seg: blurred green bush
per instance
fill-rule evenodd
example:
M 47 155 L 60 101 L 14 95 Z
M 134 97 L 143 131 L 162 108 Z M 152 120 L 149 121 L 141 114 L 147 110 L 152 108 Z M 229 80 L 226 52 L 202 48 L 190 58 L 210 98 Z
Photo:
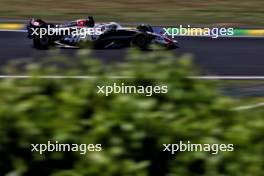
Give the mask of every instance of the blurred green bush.
M 25 66 L 25 74 L 32 75 L 32 79 L 0 79 L 0 175 L 51 176 L 86 176 L 90 175 L 105 176 L 172 176 L 181 175 L 196 176 L 200 175 L 209 176 L 260 176 L 264 175 L 263 151 L 264 147 L 263 136 L 264 126 L 263 113 L 242 113 L 231 111 L 231 100 L 218 93 L 211 83 L 186 78 L 187 76 L 196 75 L 195 69 L 189 57 L 185 56 L 176 59 L 171 53 L 163 52 L 154 52 L 142 53 L 138 51 L 131 51 L 127 58 L 126 62 L 104 64 L 81 51 L 79 58 L 80 62 L 76 65 L 76 60 L 63 66 L 50 63 L 45 65 L 33 63 Z M 184 152 L 173 155 L 163 152 L 163 143 L 176 143 L 181 140 L 196 143 L 233 143 L 235 147 L 235 152 L 223 152 L 216 155 L 212 155 L 206 152 Z M 102 143 L 103 151 L 99 153 L 89 153 L 84 156 L 73 152 L 52 152 L 41 155 L 35 152 L 31 152 L 30 144 L 47 143 L 48 140 L 64 143 Z M 137 94 L 113 94 L 108 97 L 97 94 L 97 85 L 111 85 L 115 82 L 119 84 L 124 83 L 128 85 L 168 85 L 169 94 L 161 94 L 150 97 Z M 66 75 L 85 75 L 96 76 L 90 79 L 39 79 L 38 75 L 55 75 L 60 73 Z M 110 76 L 128 76 L 134 78 L 124 79 L 111 79 Z M 17 74 L 11 66 L 6 73 Z M 52 61 L 56 58 L 63 60 L 61 56 L 56 56 Z

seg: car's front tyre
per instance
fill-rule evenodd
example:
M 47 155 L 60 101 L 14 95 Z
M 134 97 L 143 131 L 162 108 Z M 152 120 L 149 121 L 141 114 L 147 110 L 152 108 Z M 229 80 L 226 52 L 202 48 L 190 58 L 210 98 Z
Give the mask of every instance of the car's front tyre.
M 139 34 L 135 35 L 135 36 L 132 42 L 133 45 L 141 49 L 147 49 L 149 45 L 149 40 L 147 36 L 144 34 L 143 33 Z
M 34 48 L 41 49 L 48 49 L 52 44 L 52 38 L 49 36 L 43 36 L 41 37 L 37 36 L 33 38 L 33 44 Z

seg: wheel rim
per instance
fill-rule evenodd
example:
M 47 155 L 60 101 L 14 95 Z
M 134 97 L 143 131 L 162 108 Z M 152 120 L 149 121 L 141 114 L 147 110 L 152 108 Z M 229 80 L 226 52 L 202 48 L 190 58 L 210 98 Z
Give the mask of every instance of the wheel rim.
M 45 37 L 40 38 L 40 43 L 44 45 L 47 45 L 49 42 L 49 38 L 47 36 L 43 36 Z
M 145 45 L 146 42 L 144 38 L 143 37 L 139 37 L 137 40 L 137 45 L 141 46 Z

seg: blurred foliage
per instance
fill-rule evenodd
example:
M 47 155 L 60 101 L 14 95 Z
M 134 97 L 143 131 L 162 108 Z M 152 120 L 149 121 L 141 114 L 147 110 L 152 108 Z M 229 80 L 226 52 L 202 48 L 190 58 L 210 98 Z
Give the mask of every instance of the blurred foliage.
M 126 62 L 105 64 L 81 51 L 79 55 L 79 62 L 68 60 L 61 56 L 55 56 L 43 64 L 32 63 L 24 65 L 25 74 L 34 76 L 30 79 L 0 79 L 0 175 L 50 176 L 86 176 L 90 175 L 105 176 L 168 176 L 181 175 L 196 176 L 200 175 L 209 176 L 262 176 L 264 165 L 263 159 L 264 145 L 263 137 L 264 129 L 263 111 L 242 113 L 229 110 L 232 108 L 230 99 L 220 95 L 211 83 L 186 78 L 189 76 L 197 74 L 189 56 L 183 56 L 177 59 L 169 52 L 150 52 L 130 51 Z M 47 143 L 48 140 L 57 141 L 61 143 L 100 143 L 104 146 L 102 152 L 83 155 L 72 152 L 48 152 L 41 156 L 35 152 L 31 152 L 30 144 Z M 216 155 L 212 155 L 206 152 L 183 152 L 173 155 L 163 152 L 163 144 L 170 143 L 176 143 L 181 140 L 196 143 L 235 143 L 235 152 L 223 152 Z M 108 97 L 97 94 L 97 85 L 110 85 L 114 83 L 132 85 L 168 85 L 169 94 L 157 94 L 150 97 L 137 94 L 113 94 Z M 38 79 L 39 75 L 56 75 L 60 73 L 67 75 L 84 75 L 95 76 L 90 79 Z M 17 74 L 15 69 L 11 66 L 5 71 L 9 74 Z M 134 77 L 127 79 L 111 79 L 110 76 L 123 76 Z M 65 61 L 63 66 L 57 63 L 58 62 Z

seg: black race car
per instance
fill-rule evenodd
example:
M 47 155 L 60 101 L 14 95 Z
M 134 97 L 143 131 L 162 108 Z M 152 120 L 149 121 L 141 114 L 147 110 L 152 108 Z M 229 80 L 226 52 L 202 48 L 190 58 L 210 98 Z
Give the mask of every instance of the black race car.
M 28 38 L 33 39 L 33 47 L 40 49 L 47 49 L 51 46 L 54 46 L 66 48 L 78 48 L 87 46 L 91 46 L 94 48 L 102 49 L 111 48 L 117 48 L 129 46 L 134 46 L 138 47 L 142 49 L 147 49 L 150 44 L 154 43 L 158 44 L 167 48 L 173 48 L 177 47 L 177 41 L 174 40 L 162 34 L 158 34 L 154 32 L 151 26 L 147 25 L 141 25 L 135 28 L 127 28 L 123 27 L 117 23 L 113 22 L 107 23 L 103 23 L 95 24 L 93 17 L 89 17 L 86 19 L 82 19 L 67 23 L 63 24 L 59 24 L 47 23 L 40 19 L 34 20 L 36 19 L 31 19 L 27 27 L 28 33 Z

